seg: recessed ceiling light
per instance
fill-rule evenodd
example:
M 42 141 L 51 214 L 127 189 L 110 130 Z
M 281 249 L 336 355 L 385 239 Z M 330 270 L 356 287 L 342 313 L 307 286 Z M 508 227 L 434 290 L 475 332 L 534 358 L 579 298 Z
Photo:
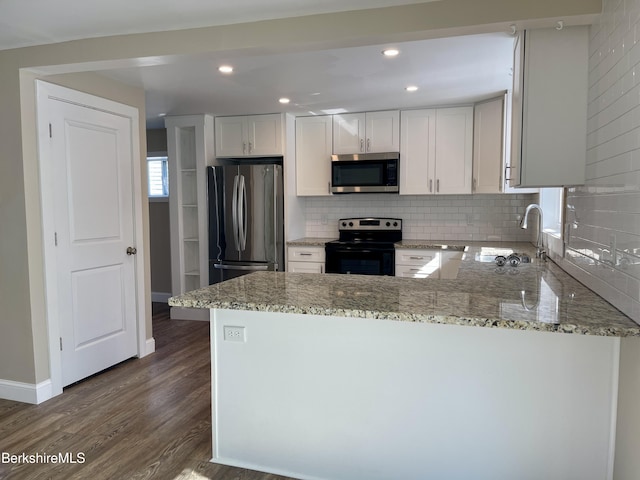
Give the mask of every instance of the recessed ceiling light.
M 228 65 L 223 65 L 219 67 L 218 70 L 222 73 L 228 74 L 233 72 L 233 67 Z
M 394 57 L 398 55 L 400 53 L 398 49 L 393 48 L 389 48 L 382 51 L 383 55 L 387 56 L 388 57 Z
M 409 85 L 411 86 L 408 86 L 404 89 L 408 92 L 414 92 L 418 90 L 418 87 L 414 85 Z
M 279 102 L 283 104 L 288 104 L 290 101 L 290 99 L 285 97 L 279 99 Z

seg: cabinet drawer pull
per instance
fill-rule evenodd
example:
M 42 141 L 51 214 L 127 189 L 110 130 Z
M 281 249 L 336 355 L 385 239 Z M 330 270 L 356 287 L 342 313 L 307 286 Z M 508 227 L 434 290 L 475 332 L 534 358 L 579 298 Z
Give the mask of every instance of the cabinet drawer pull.
M 409 259 L 416 260 L 422 260 L 425 258 L 422 256 L 410 256 Z
M 310 256 L 314 255 L 312 253 L 308 253 L 300 252 L 299 255 L 302 256 Z

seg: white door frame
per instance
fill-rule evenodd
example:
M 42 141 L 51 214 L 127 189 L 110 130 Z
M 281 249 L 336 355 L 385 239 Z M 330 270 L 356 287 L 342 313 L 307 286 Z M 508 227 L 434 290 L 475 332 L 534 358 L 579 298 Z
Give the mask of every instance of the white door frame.
M 147 348 L 144 259 L 145 255 L 142 215 L 142 175 L 140 157 L 139 112 L 137 108 L 42 81 L 36 79 L 37 130 L 38 140 L 43 242 L 46 317 L 48 334 L 49 364 L 52 397 L 62 393 L 62 360 L 60 350 L 60 321 L 58 317 L 57 282 L 57 267 L 55 247 L 53 164 L 48 146 L 49 142 L 49 126 L 47 100 L 53 99 L 103 111 L 130 119 L 133 166 L 132 173 L 134 232 L 138 254 L 134 256 L 134 266 L 135 270 L 138 358 L 154 352 L 153 343 Z

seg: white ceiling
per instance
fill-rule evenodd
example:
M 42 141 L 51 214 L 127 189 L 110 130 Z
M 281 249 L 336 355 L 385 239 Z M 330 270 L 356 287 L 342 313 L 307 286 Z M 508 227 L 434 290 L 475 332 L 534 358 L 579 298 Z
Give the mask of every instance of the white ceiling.
M 386 45 L 381 45 L 289 54 L 234 57 L 215 55 L 184 59 L 169 65 L 111 70 L 102 74 L 127 83 L 144 86 L 146 93 L 147 124 L 150 129 L 164 125 L 158 114 L 176 115 L 200 113 L 227 115 L 287 112 L 297 115 L 305 115 L 459 104 L 491 97 L 511 87 L 513 37 L 506 34 L 486 34 L 395 44 L 401 52 L 397 58 L 386 58 L 380 53 Z M 220 74 L 216 69 L 222 62 L 234 65 L 234 74 L 228 75 Z M 407 85 L 419 86 L 418 91 L 410 93 L 405 91 Z M 282 105 L 277 101 L 282 96 L 292 100 L 288 105 Z
M 261 55 L 229 53 L 179 57 L 169 64 L 102 71 L 101 74 L 146 89 L 147 128 L 162 128 L 163 121 L 159 114 L 175 115 L 205 113 L 224 115 L 288 112 L 298 115 L 459 104 L 491 97 L 511 87 L 513 37 L 505 33 L 434 39 L 396 44 L 402 53 L 396 58 L 385 58 L 380 52 L 389 44 L 318 51 Z M 0 49 L 125 33 L 135 33 L 234 23 L 247 21 L 424 2 L 424 0 L 310 0 L 238 0 L 228 1 L 182 0 L 176 3 L 165 0 L 113 0 L 103 2 L 82 0 L 0 0 Z M 230 75 L 222 75 L 216 69 L 222 63 L 234 65 L 235 71 Z M 408 93 L 403 89 L 409 84 L 419 86 L 418 92 Z M 281 105 L 277 100 L 283 96 L 290 98 L 290 105 Z

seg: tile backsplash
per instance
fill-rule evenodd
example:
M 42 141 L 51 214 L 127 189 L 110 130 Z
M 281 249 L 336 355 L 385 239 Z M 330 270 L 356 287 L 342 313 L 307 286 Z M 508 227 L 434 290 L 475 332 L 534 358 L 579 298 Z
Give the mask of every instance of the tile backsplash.
M 568 243 L 562 266 L 571 274 L 598 293 L 640 324 L 640 0 L 603 0 L 603 13 L 590 28 L 589 55 L 589 96 L 587 132 L 586 186 L 568 189 L 566 218 L 568 225 Z
M 537 202 L 537 194 L 480 195 L 405 196 L 378 194 L 365 195 L 336 195 L 329 197 L 306 197 L 305 202 L 306 224 L 306 237 L 338 237 L 338 222 L 339 218 L 377 216 L 403 219 L 403 239 L 454 240 L 532 241 L 536 234 L 535 229 L 524 230 L 519 227 L 519 219 L 528 204 Z

